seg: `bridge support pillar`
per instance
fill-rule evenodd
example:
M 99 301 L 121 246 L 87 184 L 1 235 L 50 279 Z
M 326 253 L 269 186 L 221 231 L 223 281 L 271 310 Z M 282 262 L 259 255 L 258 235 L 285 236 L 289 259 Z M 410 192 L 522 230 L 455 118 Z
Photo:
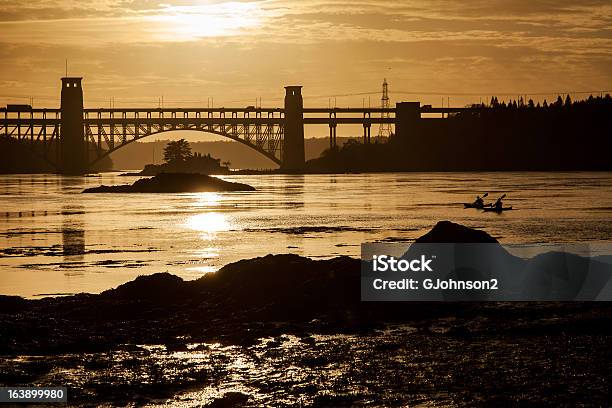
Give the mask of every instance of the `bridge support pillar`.
M 337 125 L 334 123 L 329 125 L 330 131 L 330 150 L 338 149 L 337 148 L 337 134 L 336 129 L 337 131 Z
M 285 102 L 283 152 L 283 155 L 281 168 L 285 170 L 300 170 L 304 168 L 305 162 L 304 139 L 303 102 L 301 91 L 302 86 L 286 86 Z
M 410 134 L 415 134 L 419 129 L 421 116 L 420 111 L 420 102 L 401 102 L 396 104 L 396 116 L 395 120 L 396 134 L 399 140 L 403 141 L 407 140 Z
M 88 170 L 88 157 L 87 144 L 84 135 L 83 110 L 83 95 L 81 83 L 82 78 L 78 77 L 62 77 L 61 104 L 61 119 L 58 170 L 61 174 L 74 175 L 78 175 L 85 174 Z
M 370 144 L 371 136 L 371 125 L 367 123 L 363 125 L 363 144 Z

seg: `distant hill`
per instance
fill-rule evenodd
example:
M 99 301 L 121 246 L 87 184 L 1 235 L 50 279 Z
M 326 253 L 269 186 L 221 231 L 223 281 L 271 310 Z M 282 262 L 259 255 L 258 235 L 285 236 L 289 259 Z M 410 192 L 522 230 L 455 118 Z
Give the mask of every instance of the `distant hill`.
M 229 161 L 232 169 L 273 169 L 278 167 L 274 162 L 252 149 L 240 143 L 228 139 L 228 141 L 189 142 L 193 153 L 210 154 L 224 162 Z M 163 149 L 169 140 L 146 141 L 146 140 L 131 143 L 111 154 L 114 170 L 132 170 L 143 169 L 146 164 L 161 164 L 163 160 Z M 305 140 L 305 151 L 307 160 L 319 157 L 323 151 L 329 147 L 329 138 L 310 138 Z M 337 142 L 340 146 L 350 138 L 338 137 Z

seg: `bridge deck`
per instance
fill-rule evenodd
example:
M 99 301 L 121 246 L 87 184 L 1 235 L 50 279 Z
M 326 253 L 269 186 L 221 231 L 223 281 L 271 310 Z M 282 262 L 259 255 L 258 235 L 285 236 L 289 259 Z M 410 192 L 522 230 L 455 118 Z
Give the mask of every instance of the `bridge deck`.
M 192 108 L 115 108 L 111 109 L 107 108 L 88 108 L 84 109 L 84 114 L 119 114 L 152 113 L 166 114 L 179 113 L 205 113 L 209 114 L 236 113 L 242 113 L 246 114 L 257 113 L 284 113 L 284 108 L 197 108 Z M 395 114 L 397 109 L 393 108 L 386 109 L 380 108 L 363 108 L 338 107 L 334 108 L 303 108 L 303 114 L 326 114 L 341 113 L 364 114 L 382 113 Z M 483 108 L 473 107 L 461 107 L 445 108 L 437 107 L 423 106 L 419 109 L 421 113 L 456 113 L 460 112 L 481 110 Z M 62 110 L 53 108 L 35 108 L 24 110 L 9 110 L 5 107 L 0 107 L 0 112 L 5 112 L 9 114 L 60 114 Z
M 279 125 L 283 124 L 283 118 L 245 118 L 241 117 L 237 118 L 197 118 L 191 117 L 189 118 L 92 118 L 84 119 L 83 124 L 91 126 L 131 126 L 138 125 L 142 126 L 157 125 L 176 126 L 177 128 L 183 125 L 205 126 L 210 125 Z M 365 118 L 360 117 L 316 118 L 307 118 L 304 118 L 304 124 L 368 124 L 395 123 L 395 118 L 387 118 L 377 117 Z M 51 118 L 20 118 L 7 118 L 6 120 L 0 117 L 0 123 L 3 126 L 21 126 L 26 127 L 31 125 L 36 126 L 52 126 L 61 124 L 61 119 Z

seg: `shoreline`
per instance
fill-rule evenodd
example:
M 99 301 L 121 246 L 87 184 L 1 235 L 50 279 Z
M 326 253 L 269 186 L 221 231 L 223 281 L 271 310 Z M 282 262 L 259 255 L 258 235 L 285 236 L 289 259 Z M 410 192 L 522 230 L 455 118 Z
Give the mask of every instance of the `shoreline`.
M 243 324 L 253 321 L 286 322 L 305 324 L 313 319 L 327 320 L 347 329 L 354 326 L 412 320 L 415 312 L 426 317 L 453 311 L 452 302 L 399 303 L 391 302 L 363 302 L 360 297 L 360 277 L 362 260 L 346 256 L 317 260 L 291 254 L 280 254 L 240 260 L 226 265 L 217 271 L 192 280 L 185 280 L 167 272 L 144 275 L 98 294 L 82 293 L 30 298 L 16 296 L 0 295 L 0 313 L 8 324 L 5 328 L 11 327 L 10 316 L 26 314 L 31 318 L 42 320 L 67 313 L 66 306 L 75 307 L 78 312 L 68 311 L 66 318 L 96 324 L 101 322 L 123 324 L 141 313 L 145 316 L 161 307 L 165 309 L 156 318 L 166 319 L 179 312 L 188 326 L 201 325 L 204 321 L 192 312 L 193 307 L 207 310 L 209 314 L 223 316 L 228 310 L 235 314 L 232 319 L 226 318 L 226 323 Z M 507 268 L 506 264 L 518 268 L 512 274 L 519 274 L 521 269 L 529 270 L 527 277 L 532 280 L 547 279 L 546 275 L 539 276 L 527 261 L 509 254 L 496 239 L 481 230 L 474 229 L 442 220 L 426 234 L 415 240 L 415 244 L 424 245 L 448 242 L 459 243 L 486 243 L 494 246 L 493 251 L 503 258 L 498 267 Z M 593 285 L 605 284 L 605 271 L 596 272 L 600 266 L 609 265 L 609 257 L 583 258 L 573 255 L 574 263 L 582 259 L 591 260 L 575 272 L 590 274 Z M 559 264 L 559 253 L 547 252 L 531 259 L 545 272 L 547 267 Z M 114 315 L 110 310 L 129 305 L 139 311 L 130 310 L 126 316 Z M 33 345 L 25 346 L 27 339 L 12 344 L 23 350 L 34 349 Z M 359 318 L 353 322 L 345 318 L 349 315 Z M 464 304 L 466 310 L 471 310 L 473 305 Z M 560 254 L 563 261 L 570 254 Z M 474 260 L 474 267 L 478 268 L 479 260 Z M 577 290 L 569 287 L 555 290 Z M 125 340 L 134 341 L 129 335 Z
M 552 173 L 612 173 L 612 169 L 608 170 L 567 170 L 563 169 L 555 170 L 531 170 L 527 169 L 521 170 L 426 170 L 387 170 L 347 171 L 343 172 L 335 171 L 301 172 L 282 171 L 277 169 L 266 170 L 250 169 L 243 169 L 239 170 L 231 170 L 226 173 L 210 173 L 209 176 L 248 175 L 331 175 L 335 174 L 339 175 L 356 174 L 391 174 L 396 173 L 400 174 L 439 173 L 459 174 L 464 173 L 538 173 L 543 174 Z M 132 172 L 128 169 L 111 170 L 88 173 L 79 177 L 96 177 L 96 175 L 114 173 L 122 173 L 117 176 L 128 177 L 144 177 L 149 178 L 153 175 L 143 175 L 136 172 Z M 57 173 L 50 172 L 46 173 L 34 172 L 24 172 L 22 173 L 0 173 L 7 176 L 16 175 L 54 175 L 68 177 L 76 177 L 74 176 L 67 176 Z
M 592 401 L 606 401 L 606 354 L 612 345 L 612 304 L 605 302 L 362 302 L 360 298 L 360 260 L 344 256 L 320 261 L 288 254 L 241 260 L 195 280 L 184 280 L 167 272 L 142 276 L 101 293 L 31 300 L 0 295 L 0 348 L 3 352 L 0 380 L 3 385 L 66 384 L 72 406 L 85 406 L 96 403 L 113 404 L 189 405 L 191 400 L 207 406 L 345 406 L 377 401 L 380 405 L 452 404 L 502 405 L 546 401 L 552 405 L 576 405 L 588 394 Z M 466 242 L 499 243 L 485 232 L 442 221 L 416 241 L 421 243 Z M 326 382 L 323 393 L 319 382 Z

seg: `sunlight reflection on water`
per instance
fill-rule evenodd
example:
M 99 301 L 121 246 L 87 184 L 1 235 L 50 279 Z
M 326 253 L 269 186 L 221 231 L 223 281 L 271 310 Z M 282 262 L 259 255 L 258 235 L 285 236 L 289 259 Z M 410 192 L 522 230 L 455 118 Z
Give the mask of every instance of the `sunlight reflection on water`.
M 207 233 L 203 235 L 204 239 L 210 240 L 214 238 L 214 233 L 222 231 L 229 231 L 231 228 L 231 224 L 224 214 L 212 212 L 202 213 L 188 217 L 185 223 L 186 227 L 196 231 Z
M 217 268 L 216 268 L 212 266 L 196 266 L 198 267 L 193 267 L 185 268 L 188 270 L 203 273 L 201 274 L 213 273 L 217 271 Z
M 358 257 L 361 242 L 409 242 L 429 231 L 438 220 L 449 220 L 486 231 L 504 243 L 607 241 L 612 238 L 612 173 L 497 173 L 405 173 L 318 175 L 224 175 L 223 179 L 251 184 L 257 191 L 236 192 L 172 194 L 80 194 L 87 187 L 133 183 L 138 177 L 119 177 L 117 173 L 105 173 L 97 177 L 64 177 L 53 175 L 0 175 L 0 194 L 3 206 L 0 210 L 0 294 L 31 296 L 38 294 L 98 292 L 126 282 L 140 275 L 166 271 L 187 279 L 195 279 L 232 262 L 274 253 L 292 253 L 319 259 L 343 255 Z M 463 208 L 463 203 L 487 191 L 491 199 L 505 193 L 507 203 L 516 209 L 499 215 Z
M 196 199 L 192 204 L 192 206 L 197 207 L 213 207 L 218 205 L 222 198 L 221 193 L 211 192 L 202 192 L 204 193 L 199 193 L 195 195 Z

